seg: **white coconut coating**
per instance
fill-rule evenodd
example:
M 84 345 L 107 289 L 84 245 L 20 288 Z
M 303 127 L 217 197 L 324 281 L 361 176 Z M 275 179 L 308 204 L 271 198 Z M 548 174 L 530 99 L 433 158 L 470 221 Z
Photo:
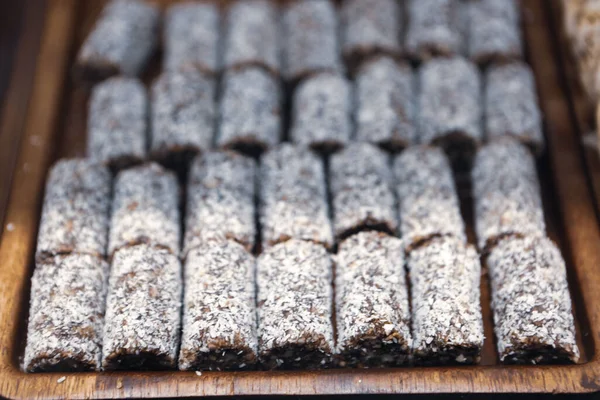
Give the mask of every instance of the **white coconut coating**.
M 260 209 L 259 213 L 263 244 L 265 248 L 290 239 L 308 240 L 319 243 L 328 248 L 333 245 L 333 236 L 331 224 L 329 217 L 324 166 L 322 159 L 305 147 L 285 143 L 269 151 L 262 157 L 260 167 Z
M 170 6 L 166 11 L 164 25 L 163 39 L 164 45 L 163 70 L 172 71 L 194 69 L 207 74 L 214 74 L 220 69 L 219 52 L 219 42 L 221 19 L 218 5 L 204 2 L 181 2 Z
M 62 159 L 55 163 L 51 169 L 47 179 L 37 242 L 36 256 L 37 260 L 54 255 L 76 253 L 94 255 L 101 258 L 105 256 L 108 238 L 110 204 L 111 200 L 111 178 L 110 171 L 105 167 L 88 159 Z
M 100 16 L 82 46 L 77 56 L 76 67 L 80 69 L 83 76 L 96 80 L 119 74 L 129 76 L 136 76 L 140 74 L 158 44 L 160 13 L 157 7 L 144 1 L 134 0 L 112 0 L 104 8 Z
M 75 371 L 98 370 L 100 366 L 104 309 L 108 271 L 108 264 L 99 257 L 87 254 L 70 254 L 52 257 L 36 263 L 36 267 L 32 278 L 28 327 L 27 328 L 27 343 L 24 356 L 24 367 L 27 372 L 56 371 Z
M 148 98 L 144 85 L 136 78 L 114 77 L 94 86 L 89 103 L 87 146 L 87 156 L 96 161 L 104 163 L 118 169 L 140 162 L 146 158 L 148 143 L 147 135 L 148 127 Z
M 565 264 L 559 250 L 550 239 L 543 237 L 511 238 L 501 240 L 491 251 L 487 260 L 492 290 L 492 306 L 494 314 L 495 331 L 500 360 L 506 363 L 524 363 L 537 364 L 559 362 L 577 362 L 579 358 L 579 351 L 576 343 L 575 330 Z
M 412 341 L 410 331 L 410 312 L 404 266 L 404 253 L 402 241 L 383 233 L 371 231 L 362 232 L 352 236 L 342 242 L 334 259 L 336 266 L 335 272 L 337 333 L 336 352 L 342 356 L 342 365 L 383 367 L 401 365 L 407 363 Z
M 240 245 L 232 241 L 223 241 L 205 245 L 191 250 L 187 257 L 184 276 L 185 284 L 182 339 L 179 360 L 179 368 L 183 370 L 195 369 L 226 370 L 245 369 L 251 367 L 257 360 L 256 316 L 255 297 L 255 258 Z

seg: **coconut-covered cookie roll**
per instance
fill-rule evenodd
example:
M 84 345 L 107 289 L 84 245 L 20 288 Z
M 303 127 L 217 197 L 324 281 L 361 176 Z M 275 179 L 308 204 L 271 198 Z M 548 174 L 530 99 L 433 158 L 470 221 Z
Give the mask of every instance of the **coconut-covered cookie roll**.
M 342 242 L 335 257 L 336 269 L 335 283 L 336 287 L 337 353 L 340 358 L 339 363 L 342 366 L 392 367 L 407 363 L 411 345 L 410 322 L 410 314 L 404 266 L 404 254 L 402 241 L 383 233 L 370 231 L 359 233 L 350 237 Z
M 401 52 L 400 38 L 402 31 L 401 5 L 396 0 L 346 0 L 341 5 L 341 21 L 342 51 L 347 63 L 358 64 L 369 56 L 376 54 L 386 54 L 397 58 Z
M 76 371 L 91 371 L 100 369 L 106 279 L 108 274 L 108 264 L 93 254 L 74 254 L 60 255 L 38 261 L 32 279 L 29 316 L 27 332 L 27 343 L 24 356 L 24 367 L 27 372 Z
M 522 48 L 520 26 L 520 16 L 517 2 L 513 0 L 479 0 L 469 2 L 467 6 L 468 20 L 468 32 L 467 47 L 469 56 L 475 63 L 484 64 L 492 62 L 504 62 L 508 60 L 520 59 L 522 55 Z
M 358 231 L 373 229 L 392 233 L 396 231 L 398 225 L 397 218 L 396 201 L 393 189 L 393 179 L 388 156 L 383 150 L 366 143 L 352 143 L 348 147 L 332 156 L 330 162 L 330 186 L 332 197 L 334 231 L 337 239 L 342 239 Z
M 327 152 L 336 151 L 350 140 L 351 130 L 352 89 L 348 80 L 339 74 L 322 73 L 304 80 L 295 90 L 293 97 L 292 122 L 290 135 L 293 142 L 303 145 L 307 145 L 316 150 Z
M 181 267 L 178 257 L 168 250 L 142 244 L 120 249 L 115 254 L 112 261 L 107 299 L 102 357 L 102 369 L 107 370 L 131 369 L 136 370 L 161 370 L 175 368 L 177 361 L 177 351 L 179 344 L 180 313 L 182 288 Z
M 337 28 L 337 17 L 334 4 L 328 0 L 319 1 L 307 0 L 296 0 L 284 6 L 282 26 L 283 33 L 282 64 L 284 77 L 289 81 L 297 81 L 317 72 L 328 71 L 339 71 L 341 67 Z
M 386 57 L 379 57 L 363 64 L 357 73 L 355 84 L 355 102 L 356 140 L 375 144 L 391 151 L 399 151 L 415 142 L 416 136 L 416 128 L 414 98 L 416 96 L 414 75 L 411 67 L 407 64 L 398 63 L 393 59 Z
M 151 163 L 123 171 L 118 174 L 115 180 L 110 232 L 109 237 L 109 255 L 113 255 L 118 249 L 143 243 L 155 247 L 167 249 L 174 254 L 179 254 L 180 240 L 179 190 L 177 179 L 174 174 L 154 163 Z
M 433 239 L 425 245 L 413 250 L 408 257 L 408 268 L 411 285 L 413 355 L 416 363 L 426 365 L 455 364 L 473 364 L 479 361 L 484 338 L 480 299 L 480 274 L 481 268 L 478 254 L 473 246 L 465 244 L 462 240 L 455 237 L 447 236 Z
M 223 77 L 223 90 L 220 101 L 220 117 L 217 141 L 217 146 L 234 149 L 253 154 L 259 153 L 277 144 L 281 138 L 281 88 L 278 80 L 262 69 L 255 67 L 251 67 L 241 70 L 228 70 Z
M 88 118 L 87 157 L 106 164 L 115 169 L 120 169 L 143 161 L 147 156 L 148 100 L 146 90 L 141 82 L 135 78 L 114 77 L 94 87 L 90 98 Z
M 257 259 L 258 343 L 260 360 L 265 367 L 271 369 L 315 369 L 329 366 L 334 348 L 332 317 L 332 267 L 330 258 L 324 246 L 310 242 L 292 239 L 265 250 Z
M 155 82 L 152 87 L 152 119 L 151 152 L 153 157 L 169 164 L 183 165 L 198 152 L 209 149 L 213 143 L 215 128 L 215 84 L 214 79 L 206 77 L 194 69 L 182 72 L 165 72 Z
M 460 0 L 408 0 L 406 4 L 407 10 L 407 28 L 405 38 L 405 50 L 412 58 L 423 61 L 438 56 L 452 56 L 460 53 L 463 47 L 462 43 L 463 37 L 460 26 L 462 19 L 460 13 L 464 11 Z
M 469 161 L 478 145 L 482 140 L 482 131 L 481 126 L 482 120 L 481 77 L 479 71 L 475 65 L 466 59 L 456 57 L 447 59 L 443 58 L 435 59 L 422 64 L 419 70 L 420 92 L 418 98 L 418 135 L 420 143 L 439 145 L 446 149 L 453 162 L 462 161 Z
M 305 147 L 288 144 L 282 144 L 268 152 L 261 158 L 260 175 L 260 219 L 263 244 L 265 248 L 290 239 L 308 240 L 319 243 L 328 248 L 333 245 L 333 235 L 328 212 L 327 195 L 324 166 L 322 159 Z
M 545 223 L 539 182 L 534 158 L 527 148 L 512 138 L 506 137 L 484 146 L 476 155 L 472 172 L 472 178 L 475 218 L 475 228 L 477 235 L 480 251 L 489 251 L 502 237 L 513 236 L 524 237 L 545 235 Z
M 494 313 L 495 332 L 500 360 L 507 364 L 538 364 L 576 362 L 579 358 L 579 351 L 576 343 L 574 323 L 567 280 L 565 263 L 558 248 L 546 237 L 533 237 L 521 238 L 509 237 L 501 240 L 491 251 L 487 261 L 492 291 L 492 306 Z
M 525 63 L 515 62 L 507 65 L 491 66 L 487 69 L 485 77 L 485 131 L 488 141 L 507 135 L 512 136 L 528 146 L 538 154 L 542 152 L 544 147 L 544 138 L 542 130 L 542 116 L 539 108 L 534 75 L 530 68 Z
M 279 41 L 280 37 L 279 26 L 279 11 L 277 3 L 271 0 L 237 0 L 228 6 L 226 18 L 226 34 L 224 46 L 224 69 L 238 68 L 250 65 L 259 66 L 264 68 L 275 74 L 279 74 L 280 63 Z
M 188 179 L 183 257 L 192 249 L 205 245 L 210 242 L 221 242 L 227 240 L 236 241 L 249 251 L 254 247 L 256 231 L 254 202 L 255 196 L 255 187 L 256 163 L 253 159 L 228 151 L 215 151 L 204 153 L 196 158 L 191 165 Z
M 466 242 L 465 225 L 461 216 L 459 199 L 457 193 L 450 164 L 444 153 L 438 148 L 423 146 L 416 146 L 408 149 L 395 159 L 393 169 L 396 182 L 397 195 L 399 204 L 400 231 L 408 251 L 421 245 L 426 245 L 428 241 L 435 237 L 446 236 L 453 236 Z
M 256 315 L 255 298 L 255 261 L 253 256 L 237 243 L 228 240 L 217 243 L 213 242 L 194 249 L 188 253 L 184 274 L 185 286 L 183 320 L 183 329 L 178 367 L 183 370 L 232 370 L 247 369 L 253 367 L 257 360 Z
M 77 253 L 94 255 L 100 258 L 106 255 L 109 222 L 111 186 L 111 177 L 110 172 L 106 167 L 87 159 L 64 159 L 57 162 L 51 169 L 46 183 L 44 200 L 37 242 L 36 260 L 40 261 L 45 258 L 61 254 Z
M 181 2 L 171 6 L 166 10 L 163 35 L 164 47 L 163 70 L 172 71 L 194 69 L 207 74 L 213 74 L 219 71 L 219 56 L 220 14 L 218 5 L 204 2 Z
M 112 0 L 105 7 L 91 32 L 83 44 L 77 56 L 76 63 L 76 74 L 85 80 L 96 81 L 115 75 L 137 76 L 141 73 L 158 43 L 160 15 L 157 7 L 143 1 L 135 0 Z

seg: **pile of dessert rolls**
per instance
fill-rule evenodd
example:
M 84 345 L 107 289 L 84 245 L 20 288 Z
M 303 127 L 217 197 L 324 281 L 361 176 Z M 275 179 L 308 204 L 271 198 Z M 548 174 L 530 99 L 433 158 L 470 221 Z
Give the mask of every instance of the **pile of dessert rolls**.
M 209 3 L 178 3 L 162 11 L 140 0 L 116 0 L 108 3 L 78 54 L 76 70 L 80 77 L 96 80 L 89 102 L 87 159 L 58 160 L 48 175 L 37 246 L 24 364 L 25 371 L 168 370 L 312 369 L 338 367 L 392 367 L 406 365 L 477 364 L 484 339 L 480 299 L 481 262 L 485 260 L 490 278 L 498 358 L 505 363 L 575 363 L 579 358 L 564 261 L 557 247 L 547 237 L 534 155 L 543 152 L 544 144 L 533 74 L 523 60 L 518 6 L 508 0 L 409 0 L 346 0 L 337 5 L 325 0 L 278 3 L 262 0 L 236 0 L 223 9 Z M 454 177 L 466 171 L 472 182 L 477 246 L 468 244 Z M 164 69 L 148 90 L 137 78 L 162 37 Z

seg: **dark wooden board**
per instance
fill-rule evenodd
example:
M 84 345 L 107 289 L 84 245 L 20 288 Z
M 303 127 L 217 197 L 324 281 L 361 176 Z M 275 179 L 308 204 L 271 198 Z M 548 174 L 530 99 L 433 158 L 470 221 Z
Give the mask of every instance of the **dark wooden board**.
M 482 286 L 482 302 L 487 336 L 481 366 L 445 367 L 287 372 L 205 372 L 200 376 L 187 372 L 50 373 L 28 374 L 21 372 L 19 364 L 23 349 L 29 294 L 29 283 L 44 181 L 50 163 L 59 157 L 84 155 L 87 91 L 72 82 L 70 72 L 75 51 L 89 30 L 103 2 L 99 0 L 48 0 L 41 37 L 40 52 L 34 65 L 32 93 L 29 98 L 21 144 L 11 188 L 5 222 L 12 224 L 13 230 L 4 230 L 0 244 L 0 396 L 39 399 L 62 398 L 128 398 L 263 395 L 391 394 L 472 393 L 589 393 L 600 391 L 600 356 L 596 350 L 600 344 L 600 230 L 582 158 L 582 149 L 558 61 L 557 44 L 553 37 L 549 2 L 542 0 L 524 0 L 524 27 L 529 60 L 536 74 L 548 141 L 548 154 L 539 163 L 550 236 L 559 243 L 567 262 L 582 357 L 580 364 L 564 366 L 503 366 L 498 364 L 492 331 L 488 284 L 484 275 Z M 470 209 L 467 199 L 464 205 L 465 215 L 469 221 Z M 7 102 L 21 93 L 9 90 Z M 56 381 L 63 376 L 67 377 L 61 384 Z

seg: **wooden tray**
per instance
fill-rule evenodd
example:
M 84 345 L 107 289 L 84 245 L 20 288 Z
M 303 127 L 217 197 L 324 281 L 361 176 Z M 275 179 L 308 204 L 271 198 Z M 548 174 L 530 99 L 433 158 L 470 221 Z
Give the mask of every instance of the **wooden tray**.
M 20 359 L 23 353 L 29 296 L 29 288 L 44 181 L 49 165 L 58 157 L 84 155 L 87 92 L 70 81 L 70 70 L 75 53 L 101 8 L 102 1 L 48 0 L 39 53 L 33 78 L 33 90 L 27 110 L 23 136 L 13 179 L 0 249 L 0 396 L 12 398 L 138 398 L 293 394 L 298 395 L 326 394 L 447 393 L 587 393 L 600 391 L 600 355 L 596 350 L 600 345 L 600 230 L 584 167 L 582 150 L 570 104 L 566 95 L 556 41 L 552 34 L 550 1 L 538 0 L 523 0 L 524 26 L 529 60 L 536 74 L 548 141 L 548 155 L 539 162 L 549 234 L 561 247 L 567 263 L 582 359 L 578 365 L 554 366 L 503 366 L 498 363 L 493 335 L 487 277 L 482 278 L 482 296 L 486 338 L 481 365 L 477 366 L 313 371 L 297 372 L 205 372 L 198 376 L 192 372 L 163 372 L 61 373 L 24 374 L 20 369 Z M 471 211 L 467 198 L 463 210 L 469 222 Z M 60 383 L 56 380 L 67 377 Z

